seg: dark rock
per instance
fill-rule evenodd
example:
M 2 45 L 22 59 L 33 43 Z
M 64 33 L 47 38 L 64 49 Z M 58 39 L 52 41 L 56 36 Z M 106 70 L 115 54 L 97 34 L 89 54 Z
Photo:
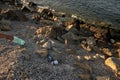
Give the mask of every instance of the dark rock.
M 25 7 L 23 7 L 20 9 L 24 12 L 31 12 L 31 10 L 24 6 Z
M 42 18 L 47 19 L 53 19 L 53 14 L 51 10 L 49 9 L 43 9 L 41 13 L 40 14 Z
M 34 12 L 36 10 L 37 6 L 34 2 L 24 2 L 22 8 L 21 7 L 22 11 L 27 12 Z M 27 5 L 27 3 L 28 3 L 28 4 Z
M 2 10 L 0 7 L 0 15 Z
M 17 10 L 8 10 L 7 12 L 2 14 L 2 16 L 6 19 L 12 20 L 15 21 L 13 20 L 20 21 L 27 21 L 28 19 L 21 11 Z
M 28 6 L 31 7 L 32 7 L 36 8 L 37 6 L 38 5 L 33 2 L 29 2 Z
M 63 34 L 67 33 L 66 32 L 65 28 L 61 26 L 62 27 L 53 27 L 50 33 L 49 37 L 52 38 L 57 39 L 59 36 L 61 38 Z
M 73 25 L 71 26 L 75 28 L 79 31 L 80 29 L 80 20 L 75 18 L 71 19 L 70 21 L 66 21 L 65 24 L 65 26 Z
M 2 15 L 0 15 L 0 21 L 2 19 Z

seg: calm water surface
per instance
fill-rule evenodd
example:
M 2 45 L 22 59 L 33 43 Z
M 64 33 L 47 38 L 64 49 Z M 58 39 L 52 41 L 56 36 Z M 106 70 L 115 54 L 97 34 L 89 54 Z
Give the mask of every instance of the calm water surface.
M 96 20 L 102 20 L 110 23 L 116 25 L 120 25 L 120 0 L 31 0 L 34 1 L 39 4 L 46 5 L 47 5 L 57 10 L 63 11 L 74 14 L 77 14 L 84 18 Z

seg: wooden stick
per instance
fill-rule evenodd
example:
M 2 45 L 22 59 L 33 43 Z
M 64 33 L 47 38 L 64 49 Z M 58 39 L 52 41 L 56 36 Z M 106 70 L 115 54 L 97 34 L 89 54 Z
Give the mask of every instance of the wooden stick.
M 14 38 L 12 38 L 14 37 L 6 34 L 0 33 L 0 38 L 4 38 L 10 40 L 8 41 L 13 41 Z

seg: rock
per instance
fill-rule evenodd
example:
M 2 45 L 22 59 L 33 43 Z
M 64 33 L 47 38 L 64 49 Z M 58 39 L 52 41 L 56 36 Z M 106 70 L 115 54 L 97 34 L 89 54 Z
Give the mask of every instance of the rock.
M 48 49 L 52 50 L 52 42 L 49 40 L 43 44 L 42 47 Z
M 8 11 L 2 14 L 2 16 L 6 19 L 12 20 L 15 21 L 13 20 L 20 21 L 27 21 L 28 19 L 21 11 L 17 10 L 8 10 Z
M 96 41 L 94 37 L 90 37 L 86 39 L 87 44 L 90 46 L 95 46 L 96 45 Z
M 73 25 L 71 26 L 75 28 L 79 31 L 80 29 L 80 20 L 76 18 L 71 19 L 70 21 L 68 21 L 70 20 L 66 21 L 65 26 Z
M 35 53 L 41 57 L 46 57 L 48 54 L 48 50 L 46 49 L 39 49 L 41 50 L 37 50 Z
M 5 3 L 9 3 L 10 5 L 14 5 L 15 3 L 15 1 L 13 0 L 3 0 L 0 2 Z
M 0 15 L 0 20 L 2 20 L 2 15 Z
M 37 5 L 33 2 L 29 2 L 26 0 L 24 0 L 22 1 L 23 5 L 21 9 L 23 10 L 21 11 L 30 11 L 31 12 L 36 11 Z
M 41 17 L 44 19 L 48 19 L 52 20 L 54 15 L 53 14 L 51 10 L 49 9 L 44 9 L 40 10 L 39 8 L 38 12 L 40 12 Z
M 84 59 L 89 61 L 90 60 L 93 58 L 90 56 L 84 56 Z
M 117 49 L 119 59 L 120 57 L 120 47 L 119 49 Z
M 36 21 L 40 21 L 41 17 L 40 14 L 33 14 L 32 16 L 32 20 Z
M 60 12 L 54 12 L 54 14 L 55 16 L 65 18 L 67 16 L 66 13 Z
M 0 7 L 0 15 L 2 10 Z
M 114 45 L 115 47 L 120 48 L 120 42 L 115 42 Z
M 109 67 L 113 70 L 117 72 L 118 72 L 118 71 L 120 68 L 120 59 L 118 58 L 112 57 L 110 57 L 105 60 L 105 65 Z
M 10 21 L 5 20 L 1 20 L 3 21 L 0 21 L 0 30 L 3 31 L 8 31 L 12 30 L 11 24 Z
M 73 43 L 79 41 L 80 37 L 78 34 L 77 36 L 78 32 L 76 28 L 72 28 L 68 31 L 70 32 L 65 33 L 67 34 L 62 35 L 62 37 L 65 41 L 66 38 L 69 42 L 69 43 Z
M 108 43 L 108 42 L 111 43 L 110 39 L 112 38 L 111 33 L 111 32 L 110 28 L 103 28 L 92 26 L 91 25 L 89 29 L 91 30 L 89 31 L 95 32 L 94 37 L 98 39 L 98 41 Z
M 24 7 L 21 8 L 21 11 L 26 12 L 31 12 L 31 10 L 24 6 Z
M 87 51 L 90 52 L 91 50 L 90 46 L 82 44 L 81 43 L 81 47 Z
M 46 37 L 50 35 L 51 33 L 52 27 L 50 26 L 44 26 L 46 27 L 41 27 L 37 29 L 35 33 L 36 35 L 41 34 L 46 36 Z
M 103 48 L 102 52 L 103 51 L 107 56 L 113 56 L 112 52 L 107 48 Z
M 79 76 L 81 80 L 92 80 L 89 78 L 91 78 L 90 74 L 80 74 L 77 76 Z
M 96 80 L 110 80 L 110 77 L 108 76 L 98 76 L 97 75 Z
M 88 72 L 89 74 L 91 71 L 91 67 L 86 63 L 75 62 L 74 65 L 75 67 L 80 68 Z
M 65 28 L 63 26 L 59 26 L 57 27 L 53 27 L 50 33 L 49 37 L 55 39 L 59 40 L 58 39 L 58 38 L 62 38 L 62 35 L 66 33 Z M 63 41 L 64 43 L 64 40 Z
M 33 7 L 36 8 L 37 6 L 37 4 L 33 2 L 29 2 L 28 6 L 29 4 L 29 7 Z

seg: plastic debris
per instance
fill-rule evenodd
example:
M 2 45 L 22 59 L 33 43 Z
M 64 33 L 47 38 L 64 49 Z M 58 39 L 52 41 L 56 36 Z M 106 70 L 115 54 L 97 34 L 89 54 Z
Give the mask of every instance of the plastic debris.
M 17 43 L 21 45 L 24 45 L 25 43 L 25 41 L 15 36 L 14 37 L 14 38 L 12 42 Z

